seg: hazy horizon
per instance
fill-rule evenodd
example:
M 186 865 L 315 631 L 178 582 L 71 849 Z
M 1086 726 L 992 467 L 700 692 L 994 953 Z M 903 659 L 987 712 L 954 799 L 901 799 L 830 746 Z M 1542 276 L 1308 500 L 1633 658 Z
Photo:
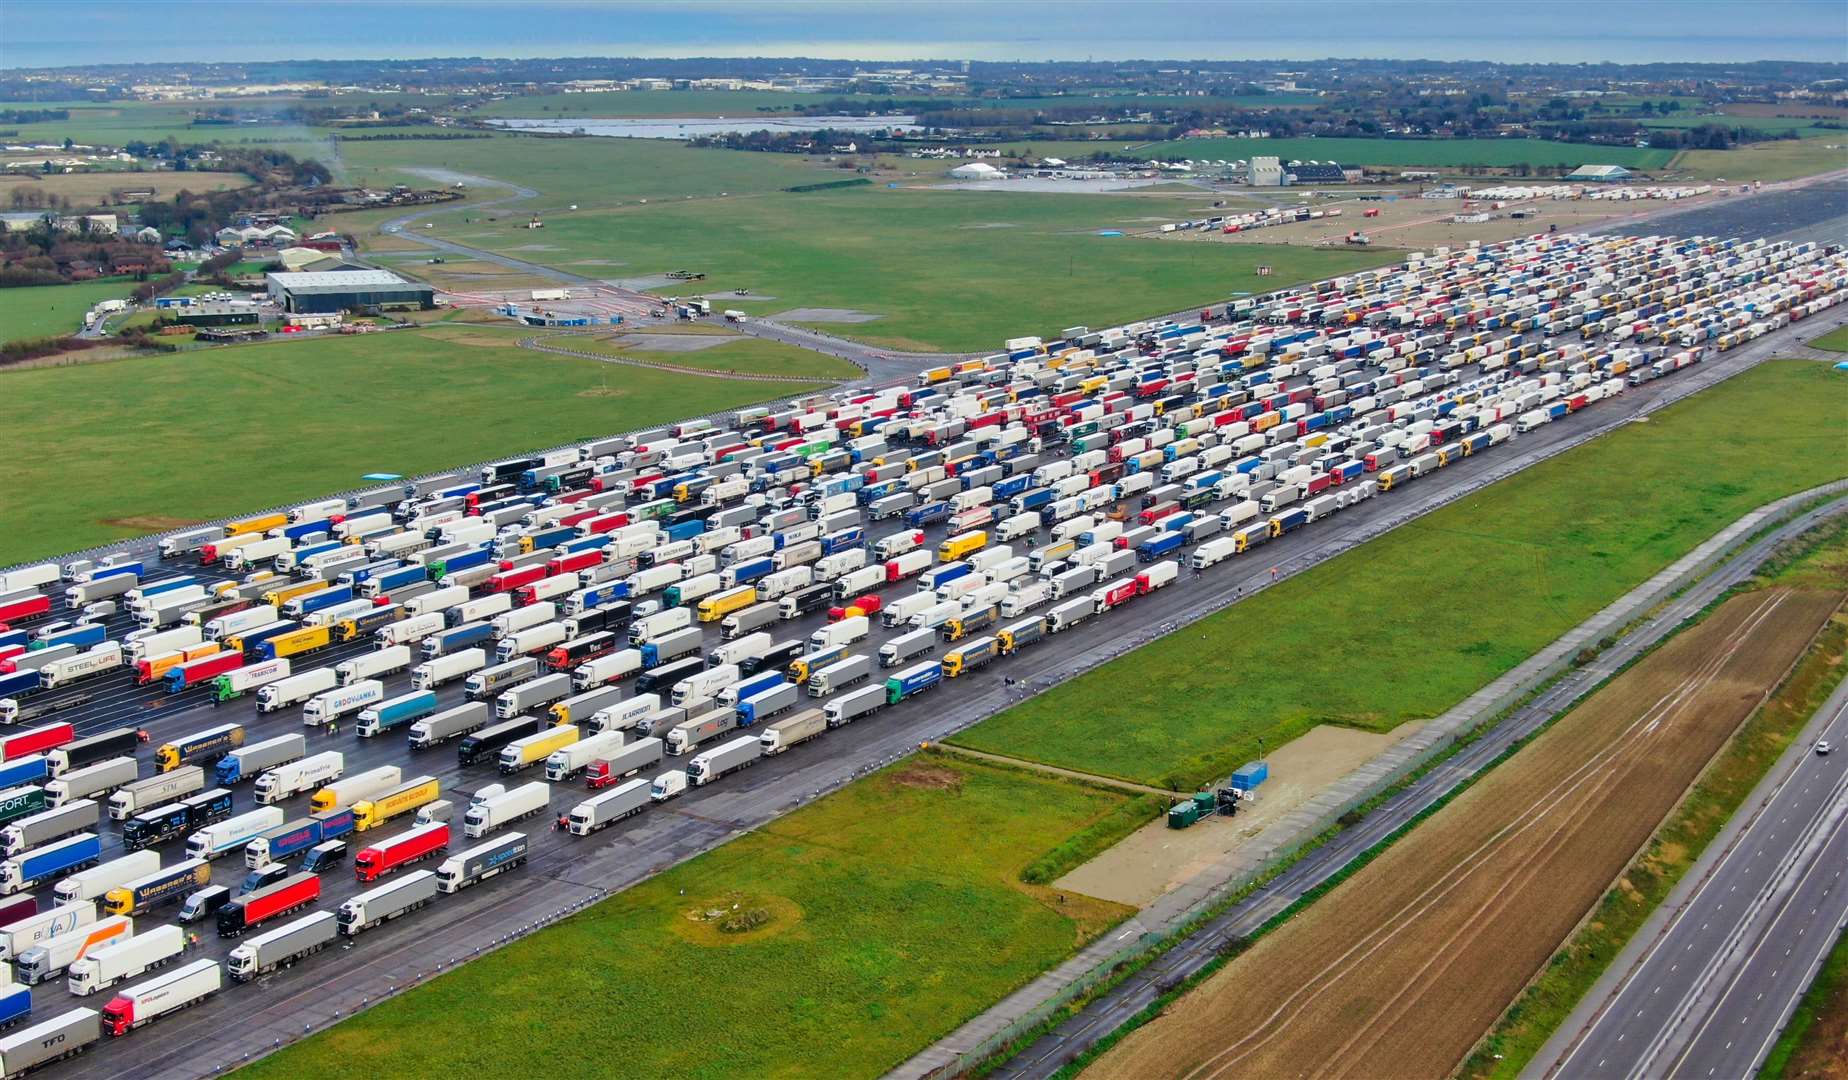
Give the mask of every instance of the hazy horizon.
M 647 4 L 615 0 L 521 4 L 410 0 L 384 5 L 358 0 L 318 0 L 279 5 L 221 0 L 0 0 L 6 15 L 0 69 L 119 64 L 300 60 L 777 57 L 893 62 L 906 60 L 1295 61 L 1323 59 L 1476 60 L 1512 63 L 1843 61 L 1848 58 L 1848 6 L 1837 0 L 1764 0 L 1748 4 L 1674 0 L 1566 0 L 1535 7 L 1449 0 L 1388 4 L 1333 0 L 1148 0 L 1013 0 L 999 3 L 944 0 L 928 5 L 886 2 L 709 3 Z

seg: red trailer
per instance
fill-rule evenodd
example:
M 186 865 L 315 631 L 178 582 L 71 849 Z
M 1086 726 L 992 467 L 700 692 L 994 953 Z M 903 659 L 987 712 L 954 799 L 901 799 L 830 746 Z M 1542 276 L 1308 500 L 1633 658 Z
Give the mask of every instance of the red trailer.
M 1106 609 L 1117 607 L 1138 595 L 1138 585 L 1136 580 L 1132 579 L 1117 584 L 1107 588 L 1104 593 L 1104 605 Z
M 219 934 L 224 937 L 234 937 L 269 920 L 307 906 L 321 897 L 321 880 L 315 873 L 298 873 L 242 897 L 228 902 L 217 911 L 217 923 Z
M 371 882 L 408 864 L 436 856 L 446 850 L 450 840 L 449 827 L 446 823 L 437 822 L 413 828 L 397 836 L 361 850 L 355 857 L 355 875 L 359 882 Z
M 600 549 L 589 549 L 551 559 L 546 565 L 549 577 L 577 571 L 600 565 L 604 559 Z
M 487 583 L 489 592 L 500 593 L 513 591 L 524 585 L 540 580 L 548 575 L 545 565 L 531 565 L 498 573 L 489 578 Z
M 46 751 L 73 741 L 75 737 L 74 726 L 70 723 L 56 723 L 22 731 L 0 740 L 0 761 L 6 761 Z
M 164 676 L 169 692 L 176 692 L 204 682 L 243 666 L 243 654 L 235 650 L 231 650 L 185 662 L 167 670 Z M 174 685 L 176 678 L 180 685 Z
M 12 622 L 48 613 L 51 607 L 51 599 L 48 594 L 26 597 L 0 604 L 0 622 Z

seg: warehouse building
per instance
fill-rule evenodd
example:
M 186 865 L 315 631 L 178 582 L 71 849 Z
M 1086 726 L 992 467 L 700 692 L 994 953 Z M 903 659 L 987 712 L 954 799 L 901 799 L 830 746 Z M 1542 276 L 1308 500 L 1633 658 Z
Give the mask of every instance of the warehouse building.
M 1348 179 L 1346 171 L 1340 164 L 1333 162 L 1296 162 L 1287 167 L 1286 173 L 1291 184 L 1307 184 L 1344 183 Z
M 253 326 L 259 324 L 259 310 L 256 304 L 242 302 L 208 302 L 168 308 L 174 321 L 182 325 L 198 327 Z
M 1280 158 L 1255 156 L 1250 159 L 1248 174 L 1248 182 L 1251 187 L 1278 187 L 1284 182 Z
M 1628 169 L 1618 165 L 1583 165 L 1564 178 L 1569 181 L 1612 182 L 1628 181 L 1632 175 Z
M 430 286 L 407 281 L 390 272 L 379 270 L 349 270 L 321 272 L 281 272 L 265 275 L 270 297 L 287 313 L 321 313 L 374 310 L 392 307 L 416 307 L 426 309 L 434 307 L 434 291 Z

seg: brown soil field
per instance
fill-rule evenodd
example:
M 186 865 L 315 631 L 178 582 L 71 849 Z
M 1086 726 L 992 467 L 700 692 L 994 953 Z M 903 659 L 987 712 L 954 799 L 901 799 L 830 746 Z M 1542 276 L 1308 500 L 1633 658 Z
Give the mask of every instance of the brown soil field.
M 1727 739 L 1770 691 L 1843 598 L 1839 592 L 1775 590 L 1738 595 L 1615 680 L 1360 871 L 1101 1057 L 1086 1076 L 1113 1078 L 1343 1077 L 1366 1080 L 1447 1076 L 1608 887 Z

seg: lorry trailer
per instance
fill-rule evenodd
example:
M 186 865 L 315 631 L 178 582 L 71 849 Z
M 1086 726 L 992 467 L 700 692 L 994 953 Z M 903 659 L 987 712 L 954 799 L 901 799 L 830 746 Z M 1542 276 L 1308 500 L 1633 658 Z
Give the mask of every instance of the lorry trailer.
M 396 881 L 369 890 L 342 903 L 337 912 L 338 929 L 342 935 L 352 937 L 391 919 L 397 918 L 426 905 L 437 895 L 437 874 L 420 869 Z
M 113 1037 L 125 1036 L 131 1031 L 207 998 L 222 988 L 222 971 L 216 960 L 199 960 L 121 992 L 102 1009 L 101 1029 Z
M 176 925 L 162 925 L 104 945 L 71 962 L 68 968 L 67 991 L 76 996 L 86 996 L 169 963 L 183 955 L 186 942 L 184 932 Z
M 259 935 L 233 949 L 227 958 L 226 970 L 233 980 L 242 983 L 288 966 L 326 947 L 336 939 L 338 919 L 333 912 L 315 912 Z
M 322 884 L 317 874 L 298 873 L 228 902 L 216 913 L 217 930 L 221 937 L 235 937 L 266 922 L 309 905 L 319 898 Z
M 452 894 L 480 881 L 517 868 L 526 862 L 528 851 L 528 841 L 525 833 L 507 832 L 452 856 L 439 865 L 436 872 L 436 886 L 439 892 Z

